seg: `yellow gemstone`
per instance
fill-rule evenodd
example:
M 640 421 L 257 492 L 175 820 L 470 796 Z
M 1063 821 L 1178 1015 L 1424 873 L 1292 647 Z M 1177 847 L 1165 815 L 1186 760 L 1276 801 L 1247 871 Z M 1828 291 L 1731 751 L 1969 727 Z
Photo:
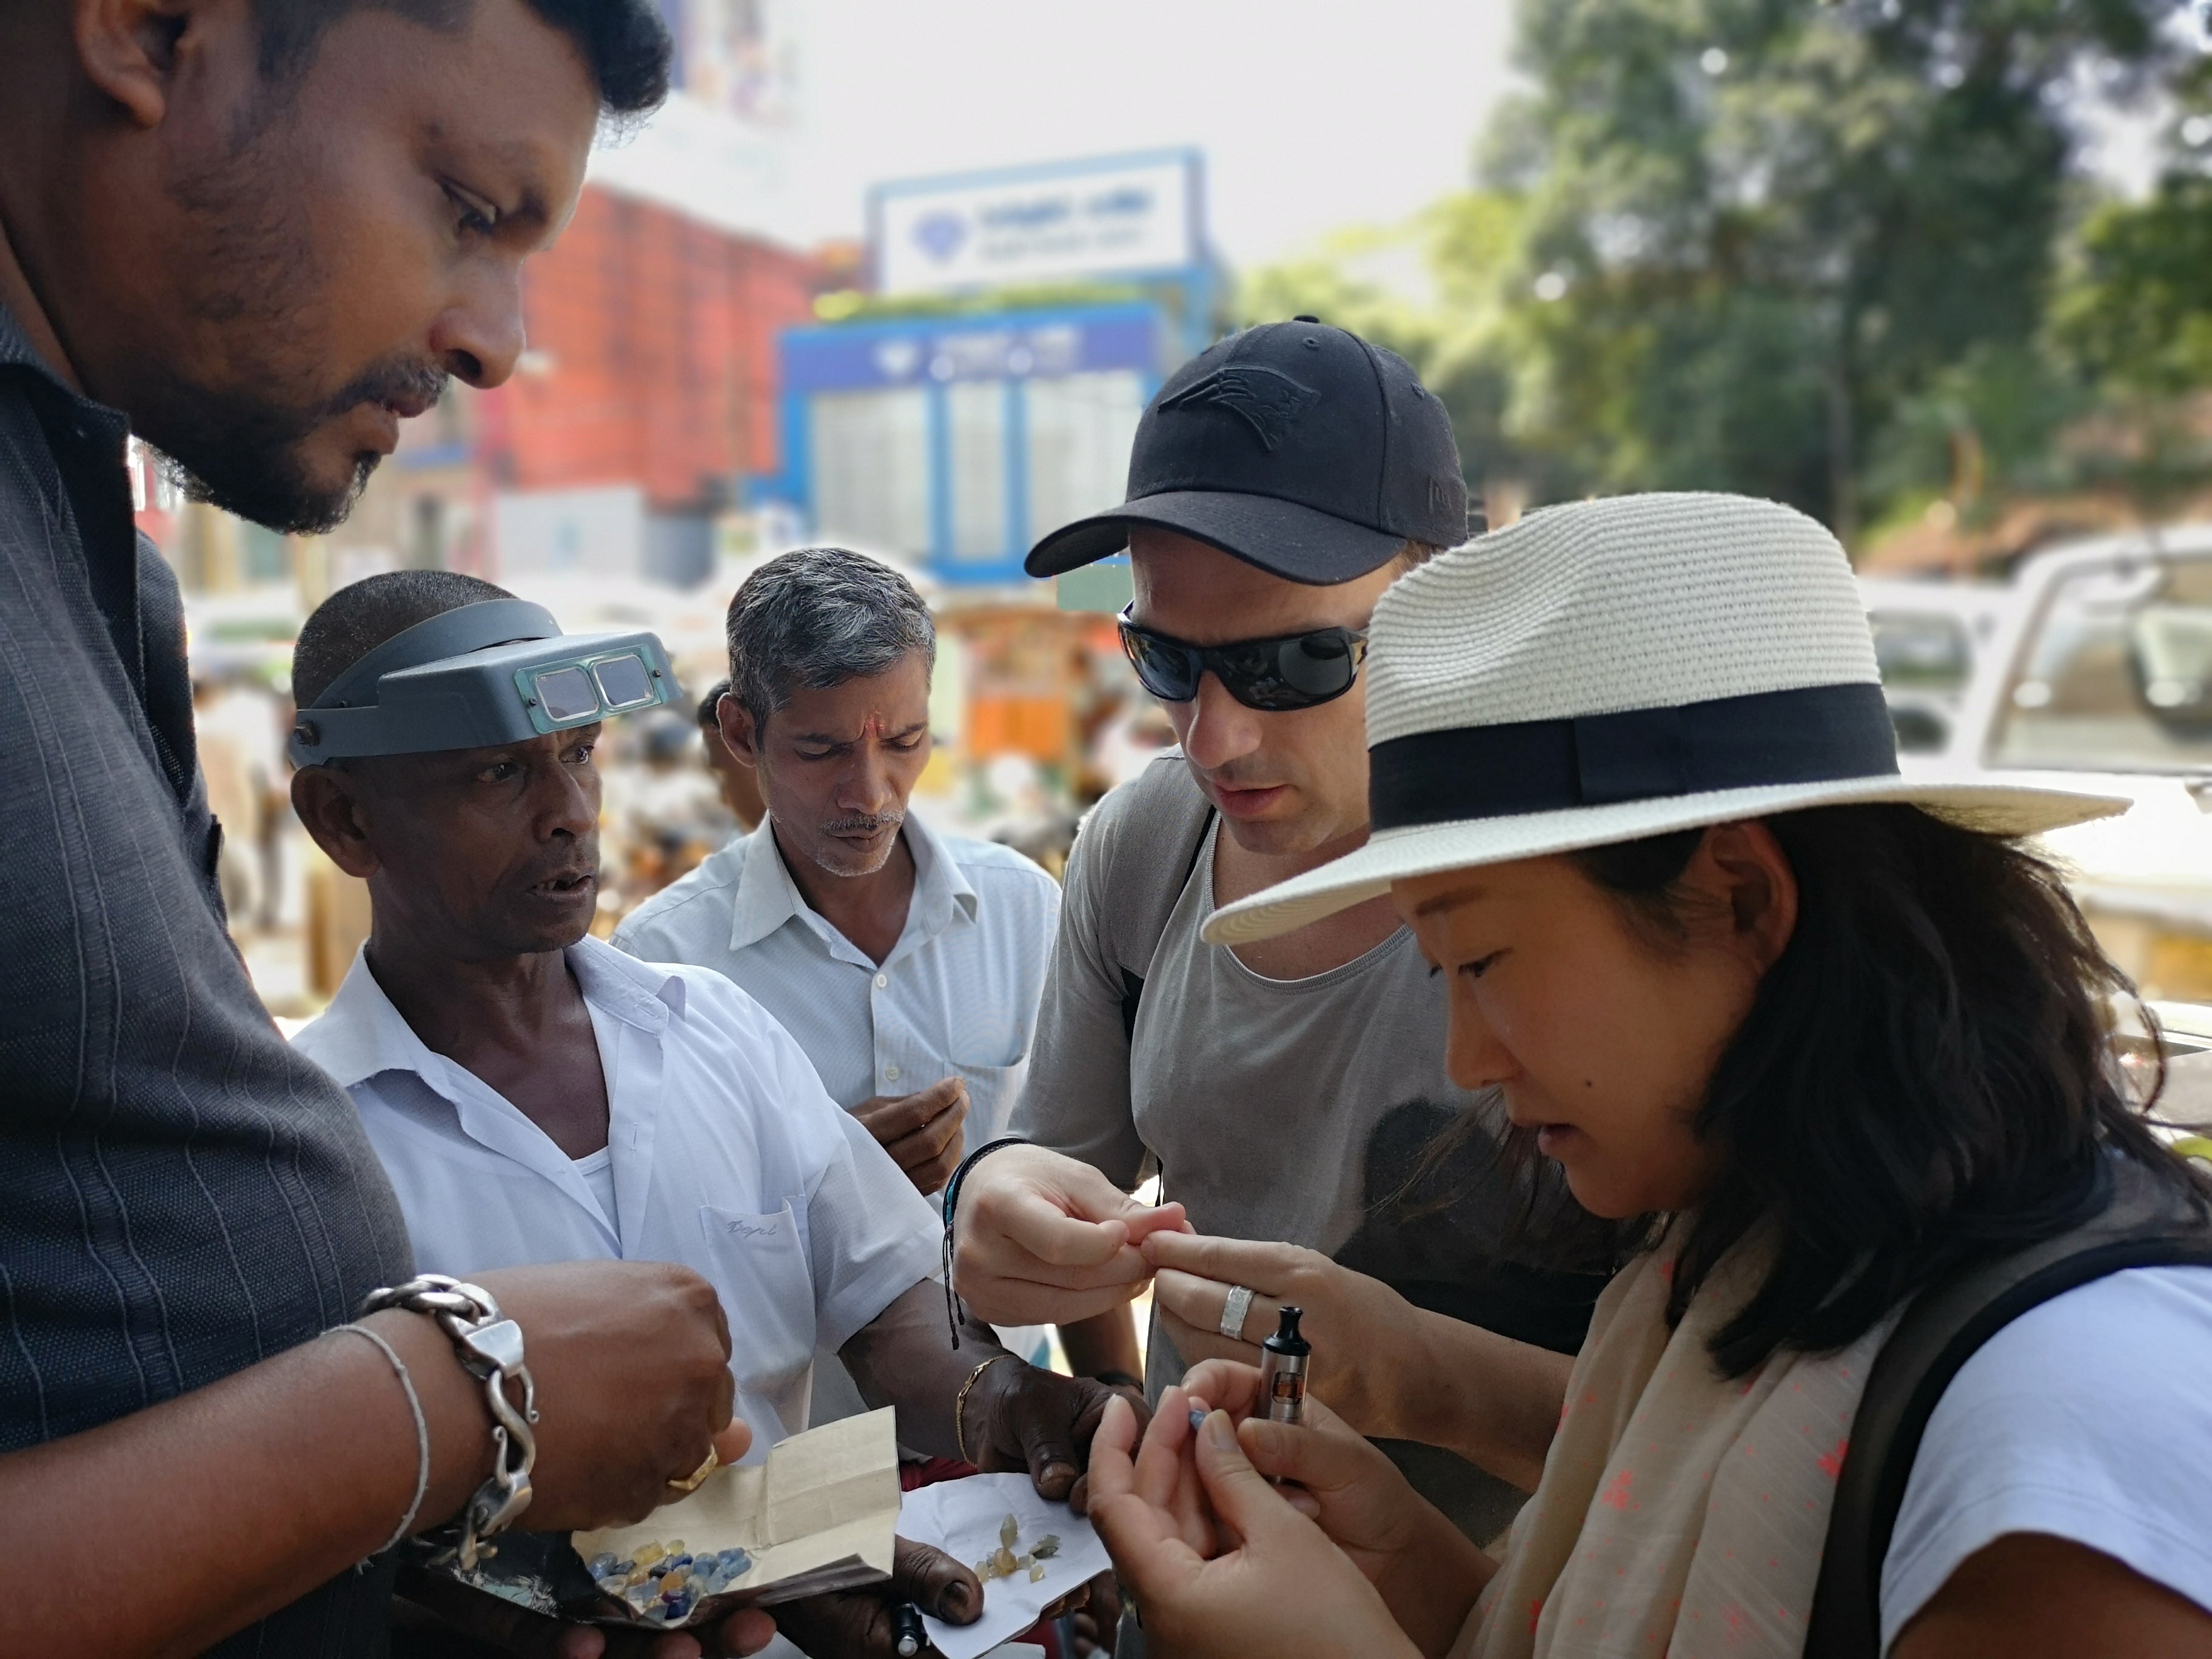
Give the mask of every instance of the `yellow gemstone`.
M 1046 1577 L 1046 1569 L 1042 1563 L 1033 1563 L 1029 1566 L 1028 1577 L 1030 1583 L 1041 1582 Z

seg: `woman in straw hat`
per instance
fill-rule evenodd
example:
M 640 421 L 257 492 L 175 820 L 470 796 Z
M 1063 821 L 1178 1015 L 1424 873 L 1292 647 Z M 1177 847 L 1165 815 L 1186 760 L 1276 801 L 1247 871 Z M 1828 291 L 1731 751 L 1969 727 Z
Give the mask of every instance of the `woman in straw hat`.
M 1091 1504 L 1158 1655 L 1791 1656 L 1806 1651 L 1826 1543 L 1868 1373 L 1918 1291 L 2142 1214 L 2183 1243 L 2157 1261 L 2206 1261 L 2207 1194 L 2129 1104 L 2106 1048 L 2103 997 L 2125 988 L 2049 866 L 2018 838 L 2120 809 L 2108 799 L 1983 782 L 1924 785 L 1900 778 L 1866 623 L 1842 550 L 1820 526 L 1784 507 L 1723 495 L 1661 495 L 1583 502 L 1540 513 L 1407 575 L 1375 612 L 1369 712 L 1374 836 L 1359 852 L 1219 912 L 1207 930 L 1217 943 L 1265 937 L 1388 890 L 1452 991 L 1449 1062 L 1456 1082 L 1499 1087 L 1522 1145 L 1559 1163 L 1583 1206 L 1621 1223 L 1636 1246 L 1599 1303 L 1539 1485 L 1498 1564 L 1418 1498 L 1388 1461 L 1316 1402 L 1301 1428 L 1254 1419 L 1257 1373 L 1213 1361 L 1169 1393 L 1145 1437 L 1118 1406 L 1093 1451 Z M 1841 1642 L 1825 1609 L 1812 1649 L 1929 1659 L 1978 1653 L 2212 1655 L 2212 1267 L 2160 1265 L 2097 1277 L 2033 1306 L 1972 1351 L 1926 1420 L 1887 1545 L 1866 1565 L 1863 1631 Z

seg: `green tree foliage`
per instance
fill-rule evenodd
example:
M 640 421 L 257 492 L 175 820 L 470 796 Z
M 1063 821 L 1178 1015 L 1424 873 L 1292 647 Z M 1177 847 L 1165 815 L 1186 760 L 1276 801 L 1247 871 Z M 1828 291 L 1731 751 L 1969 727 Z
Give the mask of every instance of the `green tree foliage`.
M 1493 177 L 1528 196 L 1528 255 L 1555 299 L 1524 301 L 1530 403 L 1515 411 L 1527 442 L 1567 455 L 1594 488 L 1721 487 L 1756 491 L 1801 504 L 1852 534 L 1901 416 L 1925 421 L 1927 398 L 1970 395 L 1975 376 L 2020 379 L 2016 351 L 2037 336 L 2051 283 L 2075 143 L 2069 105 L 2085 79 L 2143 75 L 2172 49 L 2161 27 L 2175 8 L 2152 0 L 1523 0 L 1521 49 L 1536 89 L 1504 116 L 1493 144 Z
M 2052 333 L 2063 349 L 2087 372 L 2132 393 L 2171 396 L 2212 386 L 2212 61 L 2199 59 L 2176 78 L 2170 90 L 2176 107 L 2168 163 L 2150 199 L 2143 203 L 2107 202 L 2096 208 L 2083 226 L 2052 307 Z
M 1486 142 L 1485 185 L 1406 226 L 1269 274 L 1247 291 L 1252 316 L 1306 311 L 1371 330 L 1413 357 L 1455 412 L 1471 475 L 1528 478 L 1538 495 L 1651 488 L 1729 488 L 1790 501 L 1826 518 L 1847 537 L 1943 495 L 2053 485 L 2057 433 L 2083 413 L 2097 374 L 2205 385 L 2212 345 L 2212 185 L 2192 174 L 2144 210 L 2106 209 L 2091 222 L 2056 336 L 2045 326 L 2081 197 L 2075 105 L 2170 74 L 2180 55 L 2173 0 L 1521 0 L 1520 56 L 1532 88 L 1502 108 Z M 1378 280 L 1379 252 L 1418 255 L 1428 289 Z

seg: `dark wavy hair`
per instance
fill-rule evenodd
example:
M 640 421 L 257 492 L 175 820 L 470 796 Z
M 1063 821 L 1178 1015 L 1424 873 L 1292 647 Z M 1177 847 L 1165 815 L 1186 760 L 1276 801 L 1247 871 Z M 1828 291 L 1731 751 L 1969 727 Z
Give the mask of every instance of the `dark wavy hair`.
M 605 112 L 617 118 L 640 116 L 659 106 L 668 93 L 674 47 L 655 0 L 526 0 L 543 21 L 568 35 L 592 72 Z M 255 0 L 254 9 L 260 33 L 258 67 L 264 80 L 285 91 L 296 88 L 329 27 L 344 14 L 372 4 L 451 33 L 465 27 L 473 10 L 473 0 Z
M 1722 1372 L 1740 1377 L 1783 1346 L 1818 1352 L 1847 1346 L 1917 1290 L 1969 1259 L 2011 1251 L 2081 1224 L 2101 1209 L 2109 1189 L 2100 1161 L 2114 1154 L 2136 1159 L 2205 1212 L 2212 1191 L 2160 1142 L 2128 1096 L 2112 1052 L 2105 998 L 2135 989 L 2102 951 L 2054 868 L 2017 842 L 1961 827 L 1906 805 L 1859 805 L 1805 810 L 1762 820 L 1790 863 L 1801 893 L 1796 929 L 1718 1062 L 1694 1127 L 1724 1153 L 1717 1186 L 1693 1213 L 1640 1229 L 1650 1243 L 1670 1224 L 1688 1228 L 1673 1279 L 1668 1316 L 1675 1322 L 1723 1256 L 1756 1227 L 1771 1227 L 1775 1253 L 1761 1286 L 1710 1345 Z M 1705 831 L 1691 830 L 1569 854 L 1582 872 L 1620 901 L 1638 936 L 1663 955 L 1686 941 L 1690 919 L 1678 882 Z

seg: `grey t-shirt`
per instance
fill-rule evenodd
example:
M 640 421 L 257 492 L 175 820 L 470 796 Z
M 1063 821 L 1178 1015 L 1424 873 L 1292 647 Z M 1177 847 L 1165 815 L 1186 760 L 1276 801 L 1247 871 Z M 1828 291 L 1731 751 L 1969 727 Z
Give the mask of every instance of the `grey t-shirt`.
M 1495 1259 L 1504 1221 L 1523 1189 L 1492 1167 L 1494 1103 L 1456 1088 L 1445 1073 L 1446 990 L 1402 928 L 1354 961 L 1307 979 L 1272 981 L 1199 936 L 1212 906 L 1212 857 L 1218 829 L 1178 756 L 1105 799 L 1084 825 L 1068 866 L 1061 926 L 1013 1131 L 1089 1163 L 1127 1190 L 1153 1165 L 1201 1233 L 1309 1246 L 1391 1283 L 1416 1303 L 1564 1350 L 1577 1346 L 1599 1281 Z M 1510 1521 L 1522 1494 L 1445 1452 L 1392 1445 L 1416 1486 L 1484 1542 Z M 1147 1369 L 1153 1394 L 1176 1379 L 1183 1364 L 1155 1330 Z M 1473 1111 L 1487 1119 L 1441 1164 L 1427 1157 L 1440 1132 Z M 1143 980 L 1133 1030 L 1124 1032 L 1131 974 Z

